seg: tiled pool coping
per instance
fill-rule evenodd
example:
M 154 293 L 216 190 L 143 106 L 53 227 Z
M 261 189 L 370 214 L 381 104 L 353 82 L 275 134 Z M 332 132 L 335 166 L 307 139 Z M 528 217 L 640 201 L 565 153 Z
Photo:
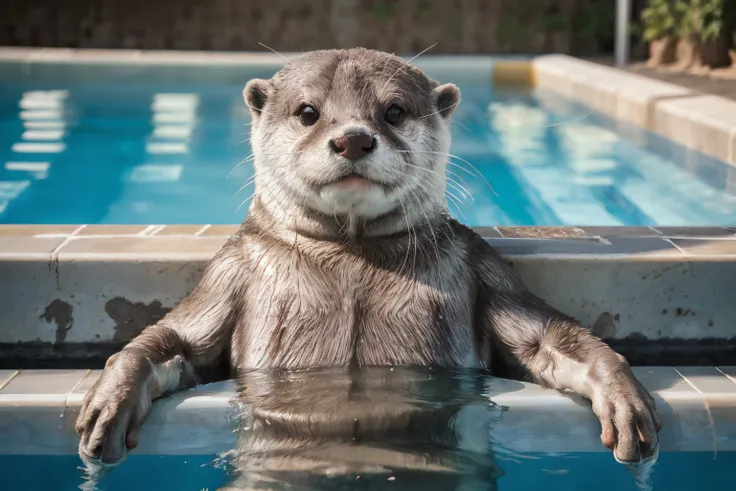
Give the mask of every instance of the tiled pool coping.
M 736 229 L 716 227 L 697 228 L 599 227 L 493 227 L 477 229 L 512 265 L 531 290 L 564 312 L 574 316 L 630 359 L 633 365 L 695 365 L 736 364 L 736 311 L 733 307 L 733 293 L 736 289 Z M 0 368 L 96 368 L 147 325 L 161 318 L 196 285 L 204 266 L 238 226 L 206 225 L 48 225 L 28 226 L 0 225 L 0 277 L 11 279 L 0 284 Z
M 534 84 L 541 88 L 548 89 L 584 104 L 623 123 L 633 124 L 688 147 L 736 166 L 736 102 L 722 97 L 704 94 L 679 86 L 648 78 L 644 76 L 563 55 L 547 55 L 535 58 L 532 62 Z
M 717 452 L 736 451 L 736 367 L 636 367 L 634 372 L 655 398 L 663 423 L 660 439 L 662 451 Z M 31 370 L 27 371 L 0 371 L 0 454 L 53 455 L 75 454 L 79 438 L 74 431 L 74 423 L 84 395 L 101 373 L 95 370 Z M 606 452 L 599 439 L 600 427 L 587 401 L 533 385 L 498 379 L 491 384 L 490 397 L 493 402 L 509 408 L 498 421 L 492 423 L 491 439 L 506 450 L 514 452 Z M 157 401 L 144 427 L 136 454 L 154 454 L 206 455 L 232 449 L 236 439 L 230 418 L 232 411 L 229 403 L 235 395 L 235 383 L 229 381 L 203 386 Z

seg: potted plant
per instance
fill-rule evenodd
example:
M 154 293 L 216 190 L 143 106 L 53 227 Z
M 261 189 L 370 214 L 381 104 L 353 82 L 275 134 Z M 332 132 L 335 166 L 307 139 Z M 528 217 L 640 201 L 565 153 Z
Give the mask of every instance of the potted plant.
M 730 44 L 730 36 L 728 30 L 728 18 L 736 0 L 677 0 L 675 5 L 679 19 L 677 31 L 679 39 L 677 47 L 677 53 L 678 65 L 684 69 L 697 69 L 703 67 L 714 68 L 728 66 L 731 62 L 729 54 Z
M 651 0 L 646 8 L 642 10 L 641 17 L 643 27 L 642 38 L 649 43 L 649 54 L 648 65 L 652 66 L 673 63 L 675 59 L 677 41 L 676 34 L 678 24 L 677 11 L 674 0 Z

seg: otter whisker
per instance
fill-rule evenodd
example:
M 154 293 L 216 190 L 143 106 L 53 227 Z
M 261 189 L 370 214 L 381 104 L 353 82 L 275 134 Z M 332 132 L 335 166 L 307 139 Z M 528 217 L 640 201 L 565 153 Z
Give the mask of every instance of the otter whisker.
M 395 51 L 393 54 L 392 52 L 390 57 L 387 57 L 386 61 L 384 64 L 383 68 L 379 77 L 381 77 L 384 75 L 386 67 L 387 67 L 388 63 L 392 60 L 394 55 L 395 55 Z
M 415 151 L 405 150 L 407 151 L 396 150 L 397 153 L 407 153 L 424 154 L 439 155 L 460 160 L 460 161 L 465 163 L 472 167 L 477 173 L 486 183 L 492 192 L 498 197 L 498 193 L 494 189 L 486 178 L 473 164 L 466 160 L 456 155 L 448 153 L 441 152 L 425 151 Z M 471 172 L 454 162 L 449 161 L 447 162 L 451 164 L 472 175 L 474 175 Z
M 432 244 L 435 251 L 436 256 L 438 263 L 440 260 L 440 255 L 439 251 L 437 238 L 435 234 L 434 229 L 425 210 L 415 192 L 410 191 L 410 195 L 414 198 L 424 217 L 430 232 L 432 236 Z
M 458 182 L 453 179 L 446 177 L 447 183 L 448 185 L 452 185 L 454 189 L 455 189 L 459 192 L 464 196 L 469 197 L 472 201 L 476 201 L 475 200 L 471 193 L 463 186 Z
M 408 66 L 415 60 L 438 44 L 440 42 L 436 42 L 406 62 L 396 70 L 392 76 L 388 79 L 384 85 L 381 90 L 385 89 L 393 78 L 401 71 Z
M 475 135 L 467 126 L 457 121 L 452 121 L 453 124 L 456 124 L 465 130 L 472 135 Z
M 547 125 L 543 126 L 544 128 L 548 128 L 565 125 L 568 124 L 572 124 L 583 120 L 593 115 L 595 111 L 590 111 L 589 113 L 581 117 L 568 121 L 560 122 Z
M 450 201 L 452 203 L 463 218 L 464 220 L 465 216 L 458 202 L 454 200 L 451 196 L 447 196 L 449 202 Z
M 453 107 L 457 106 L 460 102 L 460 101 L 457 102 L 444 108 L 429 114 L 416 118 L 418 120 L 424 119 L 441 113 Z
M 474 201 L 476 200 L 473 195 L 463 184 L 465 181 L 458 174 L 453 172 L 449 169 L 446 169 L 447 175 L 448 173 L 447 180 L 448 184 L 451 182 L 458 186 L 462 187 L 463 192 Z M 452 179 L 448 176 L 454 176 L 457 179 Z
M 273 49 L 260 42 L 258 42 L 259 45 L 271 51 L 282 58 L 288 62 L 290 61 L 287 57 Z
M 254 175 L 253 175 L 244 182 L 244 183 L 238 190 L 235 194 L 239 194 L 244 189 L 248 186 L 255 183 L 256 176 Z
M 408 237 L 407 238 L 408 241 L 407 244 L 406 254 L 398 273 L 401 275 L 408 259 L 411 248 L 412 242 L 412 227 L 409 222 L 406 210 L 403 203 L 403 199 L 399 198 L 399 204 L 402 210 L 402 214 L 407 226 Z
M 226 180 L 230 178 L 230 177 L 237 168 L 243 164 L 247 162 L 255 159 L 255 155 L 256 154 L 252 153 L 251 154 L 242 160 L 231 170 L 226 179 Z

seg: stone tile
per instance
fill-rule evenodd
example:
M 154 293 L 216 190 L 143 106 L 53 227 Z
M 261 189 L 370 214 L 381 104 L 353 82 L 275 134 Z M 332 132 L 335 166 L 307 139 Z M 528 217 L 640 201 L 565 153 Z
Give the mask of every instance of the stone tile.
M 29 238 L 25 241 L 51 241 L 45 253 L 34 255 L 4 255 L 0 252 L 0 278 L 12 278 L 12 281 L 0 281 L 0 342 L 53 342 L 65 333 L 65 329 L 60 329 L 53 316 L 46 316 L 46 310 L 56 299 L 69 300 L 66 296 L 58 292 L 56 272 L 51 263 L 51 247 L 61 243 L 62 239 L 49 239 Z M 0 244 L 4 241 L 0 236 Z
M 0 391 L 6 385 L 13 376 L 14 374 L 18 373 L 18 370 L 0 370 Z
M 566 239 L 582 237 L 587 237 L 583 229 L 576 227 L 496 227 L 503 237 L 512 238 L 556 239 Z
M 723 367 L 718 367 L 718 371 L 719 370 L 728 378 L 735 384 L 736 384 L 736 366 L 721 366 Z
M 671 451 L 692 451 L 696 448 L 700 450 L 709 450 L 713 448 L 711 428 L 712 424 L 702 396 L 684 379 L 678 375 L 679 380 L 675 380 L 663 369 L 662 374 L 664 384 L 663 388 L 651 393 L 655 400 L 657 410 L 663 423 L 659 436 L 662 447 L 667 448 Z M 641 375 L 641 370 L 637 370 L 637 375 Z M 657 383 L 651 380 L 646 383 Z M 649 370 L 657 372 L 653 368 Z
M 159 237 L 131 237 L 109 238 L 85 238 L 75 239 L 68 243 L 60 252 L 59 257 L 60 261 L 71 260 L 109 260 L 134 261 L 158 259 L 167 261 L 182 260 L 200 260 L 204 258 L 210 259 L 222 246 L 225 242 L 225 237 L 197 237 L 185 238 L 169 236 Z
M 232 235 L 238 231 L 240 225 L 214 225 L 209 227 L 200 234 L 200 236 L 205 237 L 215 236 L 220 237 L 228 237 Z
M 13 395 L 37 395 L 41 394 L 58 395 L 65 395 L 69 393 L 82 381 L 82 377 L 86 374 L 87 370 L 23 370 L 14 378 L 10 381 L 2 391 L 2 395 L 6 397 Z
M 7 260 L 17 259 L 24 260 L 50 260 L 52 252 L 65 240 L 63 237 L 55 238 L 46 238 L 15 236 L 0 236 L 0 260 Z
M 86 371 L 82 371 L 82 378 L 71 393 L 68 394 L 66 401 L 67 408 L 77 408 L 81 406 L 84 397 L 98 379 L 102 372 L 102 370 L 88 370 Z
M 516 238 L 489 238 L 487 242 L 505 256 L 535 256 L 548 254 L 557 255 L 604 254 L 606 254 L 608 246 L 602 242 L 592 239 L 585 240 L 565 239 L 552 240 L 544 239 Z
M 98 235 L 134 235 L 143 231 L 150 226 L 147 225 L 88 225 L 75 235 L 81 236 Z
M 691 136 L 690 147 L 703 152 L 725 161 L 730 158 L 731 133 L 736 127 L 736 102 L 717 96 L 706 95 L 701 97 L 696 101 L 688 101 L 691 112 L 693 134 Z
M 651 129 L 660 135 L 683 145 L 687 145 L 690 140 L 692 122 L 690 116 L 690 111 L 682 107 L 679 99 L 666 100 L 657 101 L 652 111 L 652 125 Z
M 0 439 L 3 443 L 3 453 L 11 453 L 25 455 L 74 455 L 77 451 L 79 438 L 73 430 L 73 421 L 69 422 L 63 406 L 63 396 L 54 396 L 57 400 L 38 398 L 34 399 L 26 398 L 5 403 L 0 394 Z M 66 428 L 71 427 L 71 432 Z
M 683 256 L 682 252 L 667 241 L 658 237 L 619 237 L 608 239 L 611 244 L 607 252 L 609 254 L 624 254 L 632 256 L 632 258 L 641 258 L 658 256 L 659 257 L 679 257 Z
M 614 226 L 583 226 L 582 228 L 586 235 L 590 236 L 599 237 L 645 237 L 656 236 L 660 235 L 656 231 L 649 227 L 637 226 L 622 226 L 618 227 Z
M 38 235 L 55 235 L 70 234 L 80 227 L 77 225 L 0 225 L 0 236 L 17 236 L 32 237 Z
M 675 367 L 677 371 L 700 391 L 707 398 L 714 396 L 728 396 L 733 398 L 735 410 L 736 408 L 736 384 L 731 380 L 713 367 L 702 366 L 687 366 L 685 367 Z
M 736 240 L 724 239 L 692 239 L 676 238 L 671 240 L 674 244 L 681 249 L 688 255 L 701 256 L 736 256 Z
M 165 227 L 152 235 L 160 236 L 164 236 L 175 235 L 179 236 L 183 235 L 188 236 L 193 236 L 202 229 L 205 225 L 166 225 Z
M 726 237 L 730 236 L 736 238 L 736 234 L 734 231 L 724 227 L 652 227 L 666 237 Z
M 649 392 L 653 393 L 671 389 L 682 383 L 682 379 L 673 367 L 632 367 L 632 371 L 636 377 Z
M 687 366 L 689 367 L 676 367 L 680 374 L 700 392 L 704 402 L 707 402 L 707 407 L 712 423 L 710 430 L 713 441 L 714 450 L 730 451 L 736 449 L 736 384 L 713 367 Z
M 679 257 L 684 256 L 680 250 L 659 237 L 621 237 L 608 239 L 609 244 L 593 238 L 583 239 L 560 239 L 554 240 L 518 238 L 488 239 L 489 243 L 505 255 L 543 255 L 602 256 L 625 255 L 630 256 L 632 260 L 638 260 L 656 257 Z

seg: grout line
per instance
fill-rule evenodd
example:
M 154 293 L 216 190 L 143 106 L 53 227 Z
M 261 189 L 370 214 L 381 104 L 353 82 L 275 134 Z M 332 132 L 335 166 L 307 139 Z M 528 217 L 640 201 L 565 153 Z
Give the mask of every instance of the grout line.
M 194 234 L 196 237 L 200 236 L 207 230 L 211 227 L 211 224 L 206 224 L 208 225 L 204 225 L 199 231 Z
M 700 395 L 703 399 L 704 406 L 707 414 L 710 426 L 711 434 L 713 444 L 714 460 L 717 456 L 718 452 L 718 447 L 717 434 L 714 420 L 712 415 L 709 401 L 706 395 L 692 382 L 681 373 L 676 367 L 672 367 L 675 372 L 689 385 Z
M 20 374 L 21 370 L 16 370 L 8 379 L 1 384 L 0 385 L 0 391 L 6 387 L 16 376 Z
M 735 384 L 736 384 L 736 379 L 735 379 L 730 375 L 724 372 L 718 367 L 714 367 L 717 371 L 721 373 L 722 375 Z
M 167 225 L 157 225 L 154 229 L 150 231 L 148 235 L 151 236 L 155 236 L 157 235 L 167 227 Z
M 142 230 L 135 234 L 135 235 L 140 236 L 145 236 L 154 231 L 159 226 L 155 225 L 148 225 Z
M 77 228 L 62 241 L 51 253 L 51 261 L 58 260 L 58 256 L 62 248 L 68 244 L 74 237 L 86 227 L 86 225 L 82 225 Z
M 91 372 L 91 369 L 87 369 L 83 375 L 81 376 L 77 382 L 65 396 L 64 405 L 65 410 L 68 406 L 68 402 L 70 397 L 82 383 L 85 379 Z
M 670 239 L 671 238 L 665 237 L 660 237 L 662 240 L 668 243 L 674 247 L 686 256 L 690 256 L 691 255 L 681 248 Z

